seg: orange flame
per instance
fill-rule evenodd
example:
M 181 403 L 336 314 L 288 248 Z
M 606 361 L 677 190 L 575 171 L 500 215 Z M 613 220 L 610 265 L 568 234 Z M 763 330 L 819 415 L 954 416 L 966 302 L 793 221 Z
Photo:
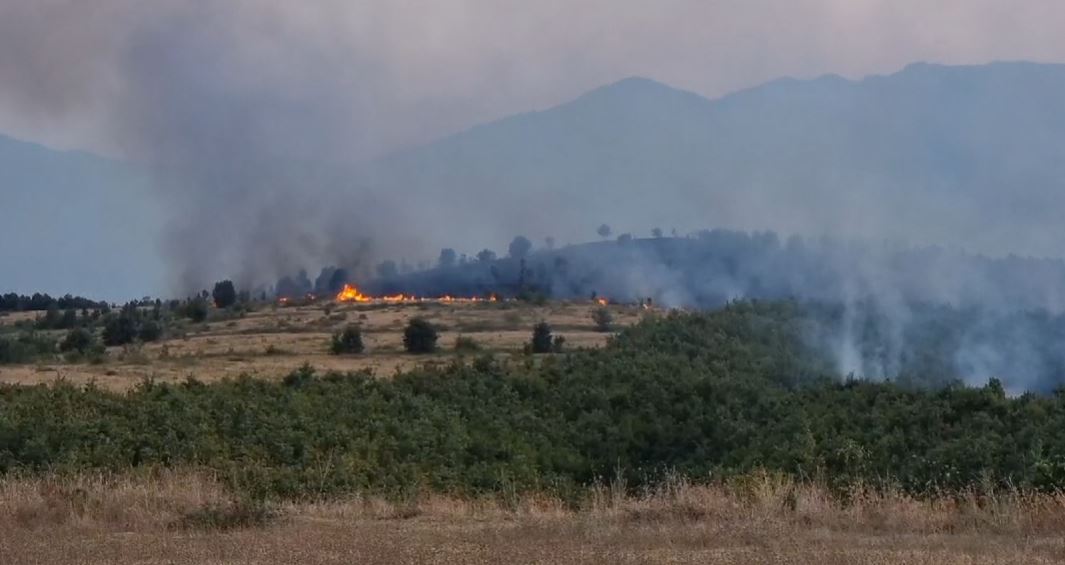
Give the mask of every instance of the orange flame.
M 364 295 L 354 286 L 346 284 L 340 293 L 337 294 L 336 300 L 339 302 L 369 302 L 373 299 Z
M 609 304 L 609 300 L 601 297 L 596 299 L 596 303 L 601 306 L 606 306 Z
M 354 285 L 345 285 L 343 289 L 336 297 L 336 301 L 343 302 L 367 303 L 374 302 L 390 304 L 398 304 L 432 302 L 437 302 L 446 304 L 459 303 L 496 302 L 500 299 L 494 293 L 487 298 L 477 297 L 456 297 L 449 295 L 445 295 L 435 298 L 426 298 L 403 294 L 388 295 L 379 297 L 373 297 L 365 295 Z

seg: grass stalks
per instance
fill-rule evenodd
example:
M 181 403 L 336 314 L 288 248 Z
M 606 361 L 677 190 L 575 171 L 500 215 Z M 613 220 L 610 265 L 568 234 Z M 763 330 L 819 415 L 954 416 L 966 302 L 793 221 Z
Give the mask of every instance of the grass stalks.
M 900 492 L 881 492 L 858 488 L 843 497 L 832 495 L 827 489 L 765 472 L 720 484 L 696 486 L 680 478 L 671 479 L 641 494 L 633 496 L 619 480 L 593 489 L 576 509 L 545 493 L 471 499 L 429 495 L 397 502 L 371 496 L 312 502 L 288 502 L 272 506 L 250 502 L 229 492 L 207 472 L 188 470 L 154 470 L 122 474 L 86 473 L 68 476 L 23 477 L 11 476 L 0 479 L 0 531 L 70 529 L 96 531 L 161 531 L 182 528 L 217 530 L 265 527 L 283 516 L 350 521 L 409 520 L 574 520 L 604 523 L 654 525 L 706 523 L 723 527 L 760 525 L 777 528 L 810 528 L 881 535 L 980 533 L 1000 535 L 1065 535 L 1065 495 L 1017 492 L 965 493 L 929 500 L 917 499 Z

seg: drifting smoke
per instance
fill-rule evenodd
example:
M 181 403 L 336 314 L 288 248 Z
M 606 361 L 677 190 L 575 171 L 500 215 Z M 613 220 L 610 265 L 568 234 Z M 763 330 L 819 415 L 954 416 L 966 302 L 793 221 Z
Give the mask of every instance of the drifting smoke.
M 328 25 L 309 16 L 327 19 L 332 10 L 312 11 L 260 6 L 255 2 L 136 2 L 120 0 L 86 3 L 45 0 L 0 8 L 1 76 L 5 100 L 46 122 L 97 116 L 107 148 L 149 173 L 171 218 L 161 247 L 175 271 L 174 292 L 191 292 L 222 276 L 233 276 L 246 288 L 308 264 L 339 264 L 355 271 L 376 252 L 416 246 L 413 237 L 390 232 L 402 215 L 400 201 L 354 187 L 354 166 L 376 146 L 372 137 L 382 130 L 370 119 L 373 91 L 360 84 L 372 79 L 373 67 L 330 38 Z
M 834 359 L 839 374 L 876 379 L 897 379 L 924 385 L 940 385 L 959 380 L 981 385 L 991 378 L 1000 378 L 1010 392 L 1047 391 L 1065 385 L 1065 263 L 1059 259 L 991 258 L 933 247 L 914 247 L 823 238 L 808 240 L 794 236 L 782 242 L 776 234 L 713 230 L 682 238 L 630 239 L 542 250 L 525 257 L 473 262 L 411 274 L 383 277 L 368 287 L 373 294 L 407 293 L 420 295 L 511 296 L 523 292 L 543 293 L 554 298 L 586 300 L 595 295 L 623 303 L 650 303 L 671 308 L 715 308 L 735 299 L 796 299 L 803 307 L 807 343 Z
M 187 293 L 225 275 L 247 288 L 311 266 L 334 265 L 361 279 L 379 259 L 425 254 L 458 233 L 480 247 L 522 230 L 574 239 L 606 218 L 686 226 L 772 227 L 794 233 L 820 233 L 822 225 L 872 238 L 910 233 L 927 242 L 948 231 L 953 244 L 980 235 L 1000 252 L 1023 241 L 1033 253 L 1056 249 L 1060 209 L 1060 81 L 1043 74 L 1013 109 L 1052 111 L 1004 112 L 995 94 L 1013 94 L 1018 81 L 1007 75 L 959 110 L 954 103 L 973 90 L 969 82 L 948 83 L 928 68 L 909 73 L 941 96 L 931 112 L 903 96 L 897 114 L 883 112 L 896 93 L 821 98 L 838 86 L 838 78 L 779 95 L 791 104 L 753 106 L 754 121 L 728 113 L 742 96 L 715 105 L 670 93 L 664 106 L 653 106 L 654 89 L 630 82 L 626 96 L 605 98 L 605 105 L 521 128 L 531 116 L 510 123 L 539 137 L 463 138 L 424 159 L 398 159 L 401 181 L 373 190 L 361 181 L 361 164 L 395 149 L 492 118 L 554 102 L 627 75 L 646 74 L 714 96 L 781 75 L 884 71 L 914 60 L 984 61 L 996 58 L 1065 59 L 1065 43 L 1048 41 L 1060 27 L 1065 9 L 1054 3 L 1003 11 L 993 0 L 950 0 L 934 11 L 915 0 L 858 4 L 849 0 L 719 3 L 690 0 L 637 4 L 619 10 L 615 1 L 513 3 L 472 0 L 452 3 L 211 1 L 37 0 L 0 3 L 0 104 L 29 128 L 79 130 L 105 150 L 148 171 L 172 217 L 162 247 L 176 272 L 173 291 Z M 705 306 L 736 298 L 788 296 L 846 304 L 832 332 L 841 371 L 879 377 L 899 375 L 921 303 L 979 306 L 996 317 L 960 317 L 971 330 L 957 339 L 955 371 L 973 379 L 1045 349 L 1036 325 L 1018 323 L 1005 340 L 990 339 L 995 322 L 1038 307 L 1059 315 L 1063 282 L 1058 263 L 1023 262 L 1018 275 L 1001 276 L 1015 265 L 950 254 L 851 249 L 839 244 L 805 248 L 720 233 L 691 248 L 663 249 L 642 242 L 622 252 L 601 246 L 552 254 L 522 273 L 562 298 L 596 291 L 619 299 L 649 296 L 666 305 Z M 454 283 L 482 287 L 515 284 L 504 266 L 486 265 Z M 1022 221 L 998 224 L 1014 181 L 1028 190 L 1013 211 Z M 884 355 L 864 351 L 867 313 L 875 312 Z M 1023 116 L 971 131 L 974 116 Z M 1018 383 L 1042 382 L 1057 369 L 1042 367 Z M 979 188 L 967 202 L 949 188 Z M 944 130 L 973 143 L 940 142 Z M 634 112 L 625 101 L 652 101 Z M 884 136 L 867 140 L 870 122 Z M 842 32 L 849 48 L 838 49 Z

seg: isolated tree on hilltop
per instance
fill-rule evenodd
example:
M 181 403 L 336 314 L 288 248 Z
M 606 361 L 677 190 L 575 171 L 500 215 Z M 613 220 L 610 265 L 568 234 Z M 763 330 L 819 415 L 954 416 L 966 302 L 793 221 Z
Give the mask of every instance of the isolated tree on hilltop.
M 237 297 L 237 293 L 234 284 L 229 279 L 215 283 L 212 296 L 215 306 L 219 308 L 226 308 L 235 304 Z
M 655 238 L 659 238 L 663 237 L 663 231 L 660 227 L 656 227 L 651 230 L 651 232 L 653 237 Z
M 611 235 L 612 231 L 609 225 L 603 223 L 597 230 L 597 234 L 601 237 L 605 239 Z
M 508 247 L 508 252 L 510 257 L 516 259 L 523 259 L 531 251 L 532 245 L 531 241 L 525 237 L 519 235 L 514 238 Z

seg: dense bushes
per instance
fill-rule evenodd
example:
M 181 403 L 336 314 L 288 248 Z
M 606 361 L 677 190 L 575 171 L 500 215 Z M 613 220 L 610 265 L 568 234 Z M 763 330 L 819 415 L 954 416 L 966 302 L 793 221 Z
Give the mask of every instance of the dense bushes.
M 182 307 L 181 310 L 183 315 L 187 317 L 192 321 L 198 323 L 204 322 L 207 318 L 208 314 L 208 305 L 205 299 L 199 297 L 188 300 Z
M 0 364 L 13 364 L 28 363 L 53 357 L 56 349 L 56 341 L 46 336 L 34 333 L 25 333 L 14 336 L 0 336 Z
M 363 373 L 319 376 L 306 367 L 278 383 L 246 378 L 207 385 L 192 381 L 177 386 L 147 382 L 125 395 L 68 386 L 0 387 L 0 472 L 53 469 L 64 470 L 195 464 L 212 468 L 248 496 L 320 496 L 356 491 L 403 495 L 422 489 L 457 494 L 550 490 L 566 495 L 620 473 L 635 488 L 675 472 L 699 482 L 763 468 L 828 482 L 843 490 L 856 483 L 899 486 L 917 494 L 979 486 L 1057 489 L 1065 486 L 1065 394 L 1009 398 L 997 381 L 980 388 L 953 386 L 932 390 L 885 383 L 839 381 L 833 375 L 832 362 L 807 344 L 808 322 L 792 304 L 736 304 L 712 314 L 675 314 L 621 331 L 606 348 L 535 360 L 523 358 L 504 363 L 486 355 L 467 365 L 429 366 L 384 380 Z

